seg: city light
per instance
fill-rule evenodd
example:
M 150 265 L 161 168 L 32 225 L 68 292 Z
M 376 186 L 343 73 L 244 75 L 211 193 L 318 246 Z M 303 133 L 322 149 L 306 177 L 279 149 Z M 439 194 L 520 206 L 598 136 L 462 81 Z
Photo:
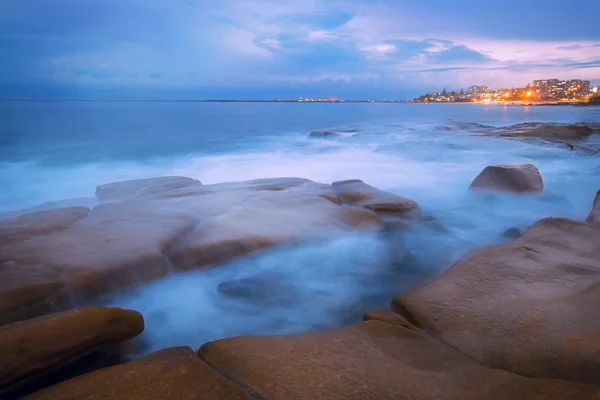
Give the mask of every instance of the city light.
M 512 104 L 557 103 L 580 103 L 589 101 L 600 93 L 600 87 L 591 87 L 590 81 L 575 79 L 560 80 L 556 79 L 546 79 L 542 80 L 534 80 L 532 84 L 528 84 L 524 87 L 508 89 L 491 89 L 486 86 L 471 85 L 467 90 L 462 89 L 458 91 L 445 89 L 436 93 L 428 93 L 412 100 L 412 102 L 449 102 L 501 103 L 508 104 L 509 100 Z

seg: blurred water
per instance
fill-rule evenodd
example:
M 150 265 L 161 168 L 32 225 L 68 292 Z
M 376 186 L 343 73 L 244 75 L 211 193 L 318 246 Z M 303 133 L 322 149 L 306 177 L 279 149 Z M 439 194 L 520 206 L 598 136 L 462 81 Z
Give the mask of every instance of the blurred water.
M 473 122 L 498 126 L 529 122 L 563 122 L 600 121 L 599 107 L 508 107 L 492 105 L 217 103 L 0 103 L 0 212 L 29 207 L 45 202 L 68 198 L 93 196 L 96 185 L 107 182 L 164 175 L 184 175 L 209 183 L 286 176 L 302 177 L 325 183 L 354 178 L 418 201 L 425 213 L 438 221 L 404 233 L 350 234 L 327 241 L 301 244 L 266 251 L 224 266 L 178 274 L 102 301 L 142 311 L 146 320 L 147 350 L 184 343 L 196 347 L 206 341 L 233 335 L 286 333 L 326 328 L 359 320 L 363 311 L 388 305 L 391 296 L 445 268 L 469 250 L 499 241 L 503 231 L 514 226 L 524 230 L 533 222 L 548 215 L 584 219 L 600 182 L 600 157 L 581 154 L 559 146 L 542 145 L 472 135 L 462 130 L 439 129 L 454 122 Z M 471 181 L 486 165 L 533 162 L 540 170 L 547 186 L 543 195 L 532 197 L 472 194 L 466 191 Z M 307 137 L 313 129 L 352 127 L 360 132 L 324 139 Z

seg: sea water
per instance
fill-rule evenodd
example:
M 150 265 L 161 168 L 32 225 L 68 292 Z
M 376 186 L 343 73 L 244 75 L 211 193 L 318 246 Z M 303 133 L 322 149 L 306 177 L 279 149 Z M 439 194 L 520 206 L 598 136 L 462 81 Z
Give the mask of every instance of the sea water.
M 302 177 L 325 183 L 347 179 L 361 179 L 374 186 L 418 201 L 425 215 L 436 219 L 406 232 L 374 234 L 353 233 L 327 241 L 317 241 L 278 247 L 220 266 L 176 274 L 96 302 L 139 310 L 147 321 L 142 353 L 175 344 L 197 347 L 206 341 L 243 334 L 280 334 L 324 329 L 358 322 L 364 311 L 388 307 L 392 296 L 437 274 L 474 248 L 503 242 L 502 232 L 514 227 L 524 230 L 538 219 L 551 216 L 584 219 L 600 186 L 600 156 L 570 151 L 568 147 L 474 135 L 460 122 L 500 126 L 529 122 L 600 122 L 600 108 L 438 104 L 342 103 L 183 103 L 87 102 L 0 102 L 0 212 L 10 216 L 12 211 L 63 199 L 92 197 L 97 184 L 164 175 L 178 175 L 197 178 L 205 184 L 273 177 Z M 481 195 L 468 192 L 468 185 L 486 165 L 532 163 L 538 167 L 545 181 L 545 192 L 540 196 Z M 311 131 L 322 129 L 353 130 L 328 138 L 308 137 Z

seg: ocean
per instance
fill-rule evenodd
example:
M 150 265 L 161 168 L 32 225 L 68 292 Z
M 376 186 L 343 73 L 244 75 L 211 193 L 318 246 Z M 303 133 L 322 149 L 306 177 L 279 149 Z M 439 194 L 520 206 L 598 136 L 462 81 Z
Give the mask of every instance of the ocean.
M 474 248 L 502 242 L 502 232 L 514 227 L 524 230 L 539 218 L 552 216 L 582 219 L 588 214 L 596 191 L 600 188 L 600 156 L 571 151 L 567 147 L 476 135 L 468 131 L 469 124 L 504 126 L 528 122 L 600 122 L 600 108 L 560 106 L 547 107 L 459 104 L 312 103 L 71 102 L 0 102 L 0 216 L 63 199 L 78 198 L 91 203 L 96 185 L 114 181 L 168 175 L 195 177 L 205 184 L 273 177 L 301 177 L 324 183 L 357 178 L 371 185 L 418 201 L 425 215 L 436 221 L 404 232 L 378 234 L 354 233 L 328 241 L 301 243 L 272 249 L 217 267 L 176 274 L 102 299 L 98 303 L 135 309 L 143 313 L 146 323 L 142 353 L 176 344 L 197 347 L 206 341 L 244 334 L 278 334 L 319 330 L 357 322 L 366 310 L 388 307 L 392 296 L 437 274 Z M 532 163 L 538 167 L 545 181 L 545 192 L 540 196 L 479 195 L 468 192 L 469 183 L 488 165 Z M 348 130 L 336 136 L 323 138 L 308 137 L 312 131 L 322 129 Z M 232 285 L 248 295 L 233 297 L 222 295 Z

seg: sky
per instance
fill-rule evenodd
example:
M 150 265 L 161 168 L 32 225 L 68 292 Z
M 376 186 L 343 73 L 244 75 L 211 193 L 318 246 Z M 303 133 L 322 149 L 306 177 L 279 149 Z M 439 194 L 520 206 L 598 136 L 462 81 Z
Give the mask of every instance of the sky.
M 0 98 L 165 99 L 269 99 L 289 97 L 330 97 L 352 99 L 407 99 L 432 90 L 467 88 L 471 85 L 486 85 L 493 88 L 523 86 L 536 78 L 587 79 L 600 85 L 600 1 L 590 0 L 210 0 L 0 0 Z

